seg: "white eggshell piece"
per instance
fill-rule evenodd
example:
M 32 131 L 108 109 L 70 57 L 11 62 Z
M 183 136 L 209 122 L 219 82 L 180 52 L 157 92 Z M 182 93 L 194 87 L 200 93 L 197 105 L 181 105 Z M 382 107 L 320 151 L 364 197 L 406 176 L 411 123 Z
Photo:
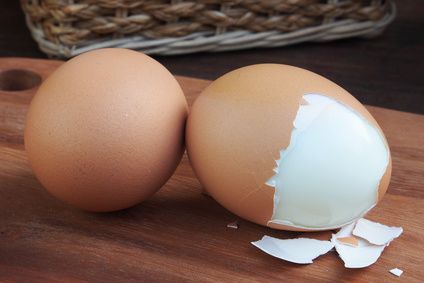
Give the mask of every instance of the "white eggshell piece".
M 399 277 L 403 274 L 403 270 L 396 268 L 392 269 L 389 271 L 389 272 L 394 275 L 398 277 Z
M 236 221 L 234 222 L 230 222 L 232 223 L 227 224 L 227 228 L 236 229 L 240 228 L 239 227 L 238 222 Z
M 278 258 L 294 263 L 303 264 L 308 264 L 312 263 L 315 258 L 326 253 L 331 250 L 335 245 L 329 241 L 324 241 L 312 239 L 305 238 L 287 239 L 278 239 L 264 235 L 262 239 L 251 243 L 266 253 Z
M 358 247 L 353 247 L 348 245 L 342 244 L 337 241 L 337 238 L 350 237 L 352 236 L 352 232 L 356 223 L 352 223 L 348 225 L 341 228 L 341 229 L 337 234 L 333 234 L 331 240 L 335 247 L 340 257 L 343 261 L 346 268 L 363 268 L 369 266 L 373 264 L 377 261 L 384 249 L 386 245 L 374 245 L 367 242 L 366 240 L 359 238 Z
M 391 227 L 378 223 L 367 220 L 362 218 L 358 220 L 352 234 L 356 236 L 360 237 L 366 240 L 372 244 L 379 245 L 387 245 L 394 239 L 398 237 L 402 234 L 403 230 L 401 227 Z

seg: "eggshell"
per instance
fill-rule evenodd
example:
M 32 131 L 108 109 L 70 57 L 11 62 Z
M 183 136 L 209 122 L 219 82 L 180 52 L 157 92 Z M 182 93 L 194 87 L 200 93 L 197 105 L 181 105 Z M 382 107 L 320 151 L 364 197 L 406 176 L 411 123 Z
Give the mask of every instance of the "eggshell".
M 184 130 L 187 113 L 187 104 L 180 86 L 166 68 L 152 58 L 137 52 L 124 49 L 102 49 L 82 54 L 60 66 L 40 87 L 30 106 L 25 131 L 25 146 L 33 172 L 50 193 L 67 203 L 89 211 L 111 211 L 130 207 L 144 200 L 154 193 L 167 181 L 178 165 L 184 149 Z
M 309 230 L 304 228 L 268 223 L 273 213 L 274 190 L 265 184 L 274 175 L 275 161 L 279 159 L 280 150 L 288 147 L 293 129 L 293 123 L 304 95 L 308 93 L 319 93 L 331 98 L 355 111 L 380 131 L 378 124 L 366 109 L 352 96 L 342 88 L 325 78 L 309 71 L 291 66 L 275 64 L 261 64 L 241 68 L 222 76 L 205 89 L 194 103 L 187 122 L 186 141 L 190 161 L 198 178 L 206 191 L 222 205 L 239 216 L 259 224 L 286 230 Z M 391 173 L 391 160 L 389 163 L 378 187 L 378 200 L 386 193 Z

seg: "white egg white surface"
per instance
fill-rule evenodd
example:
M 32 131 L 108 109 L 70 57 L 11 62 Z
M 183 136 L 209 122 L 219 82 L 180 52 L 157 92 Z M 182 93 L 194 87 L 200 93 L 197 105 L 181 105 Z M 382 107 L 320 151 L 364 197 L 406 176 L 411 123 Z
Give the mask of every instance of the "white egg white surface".
M 362 216 L 376 204 L 377 200 L 379 183 L 389 163 L 389 151 L 379 130 L 353 110 L 331 98 L 320 94 L 305 94 L 296 116 L 289 146 L 280 152 L 280 159 L 276 161 L 275 175 L 266 184 L 275 188 L 273 214 L 270 223 L 279 224 L 308 229 L 329 229 L 342 226 L 355 220 Z

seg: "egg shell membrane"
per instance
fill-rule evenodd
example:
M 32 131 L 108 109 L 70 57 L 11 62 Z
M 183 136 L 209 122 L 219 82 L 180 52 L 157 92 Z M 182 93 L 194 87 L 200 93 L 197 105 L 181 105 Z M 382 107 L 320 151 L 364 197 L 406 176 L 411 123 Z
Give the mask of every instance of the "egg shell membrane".
M 126 208 L 141 202 L 159 189 L 170 177 L 181 159 L 184 149 L 184 130 L 188 109 L 183 93 L 178 83 L 165 67 L 151 58 L 138 52 L 122 49 L 103 49 L 86 53 L 72 59 L 61 66 L 41 85 L 30 105 L 25 131 L 25 146 L 31 166 L 36 176 L 50 193 L 65 202 L 82 209 L 92 211 L 111 211 Z
M 296 115 L 304 95 L 310 93 L 325 95 L 351 108 L 367 120 L 382 133 L 380 127 L 368 111 L 352 96 L 345 90 L 329 80 L 319 75 L 297 67 L 275 64 L 260 64 L 241 68 L 226 74 L 210 84 L 195 101 L 188 119 L 186 135 L 187 150 L 196 175 L 207 192 L 222 205 L 235 214 L 256 223 L 277 229 L 297 231 L 309 231 L 305 229 L 272 223 L 268 223 L 272 216 L 274 203 L 273 201 L 275 189 L 264 183 L 274 175 L 275 161 L 279 159 L 280 150 L 288 147 Z M 386 191 L 390 180 L 391 170 L 391 158 L 379 185 L 377 200 L 380 200 Z M 387 140 L 381 135 L 388 149 Z M 313 230 L 327 230 L 314 228 Z

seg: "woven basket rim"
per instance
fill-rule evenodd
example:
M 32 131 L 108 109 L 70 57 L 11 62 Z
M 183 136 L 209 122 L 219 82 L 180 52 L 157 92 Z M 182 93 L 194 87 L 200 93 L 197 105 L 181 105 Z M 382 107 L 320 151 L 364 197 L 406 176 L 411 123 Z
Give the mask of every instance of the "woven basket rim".
M 54 42 L 48 39 L 40 26 L 33 22 L 29 15 L 26 13 L 26 21 L 33 37 L 37 42 L 41 50 L 51 57 L 56 57 L 69 58 L 90 50 L 99 48 L 114 47 L 129 48 L 141 51 L 147 54 L 174 55 L 198 52 L 215 52 L 244 49 L 256 47 L 277 47 L 309 41 L 316 42 L 321 42 L 357 36 L 366 37 L 373 37 L 379 34 L 394 20 L 396 13 L 396 8 L 394 0 L 386 0 L 388 6 L 387 10 L 383 17 L 376 21 L 357 21 L 350 19 L 330 22 L 325 22 L 317 26 L 307 27 L 284 33 L 274 30 L 258 32 L 254 32 L 247 30 L 240 30 L 228 31 L 221 33 L 214 31 L 201 31 L 178 37 L 149 38 L 141 35 L 133 35 L 120 38 L 106 37 L 101 37 L 96 39 L 83 41 L 70 46 Z

